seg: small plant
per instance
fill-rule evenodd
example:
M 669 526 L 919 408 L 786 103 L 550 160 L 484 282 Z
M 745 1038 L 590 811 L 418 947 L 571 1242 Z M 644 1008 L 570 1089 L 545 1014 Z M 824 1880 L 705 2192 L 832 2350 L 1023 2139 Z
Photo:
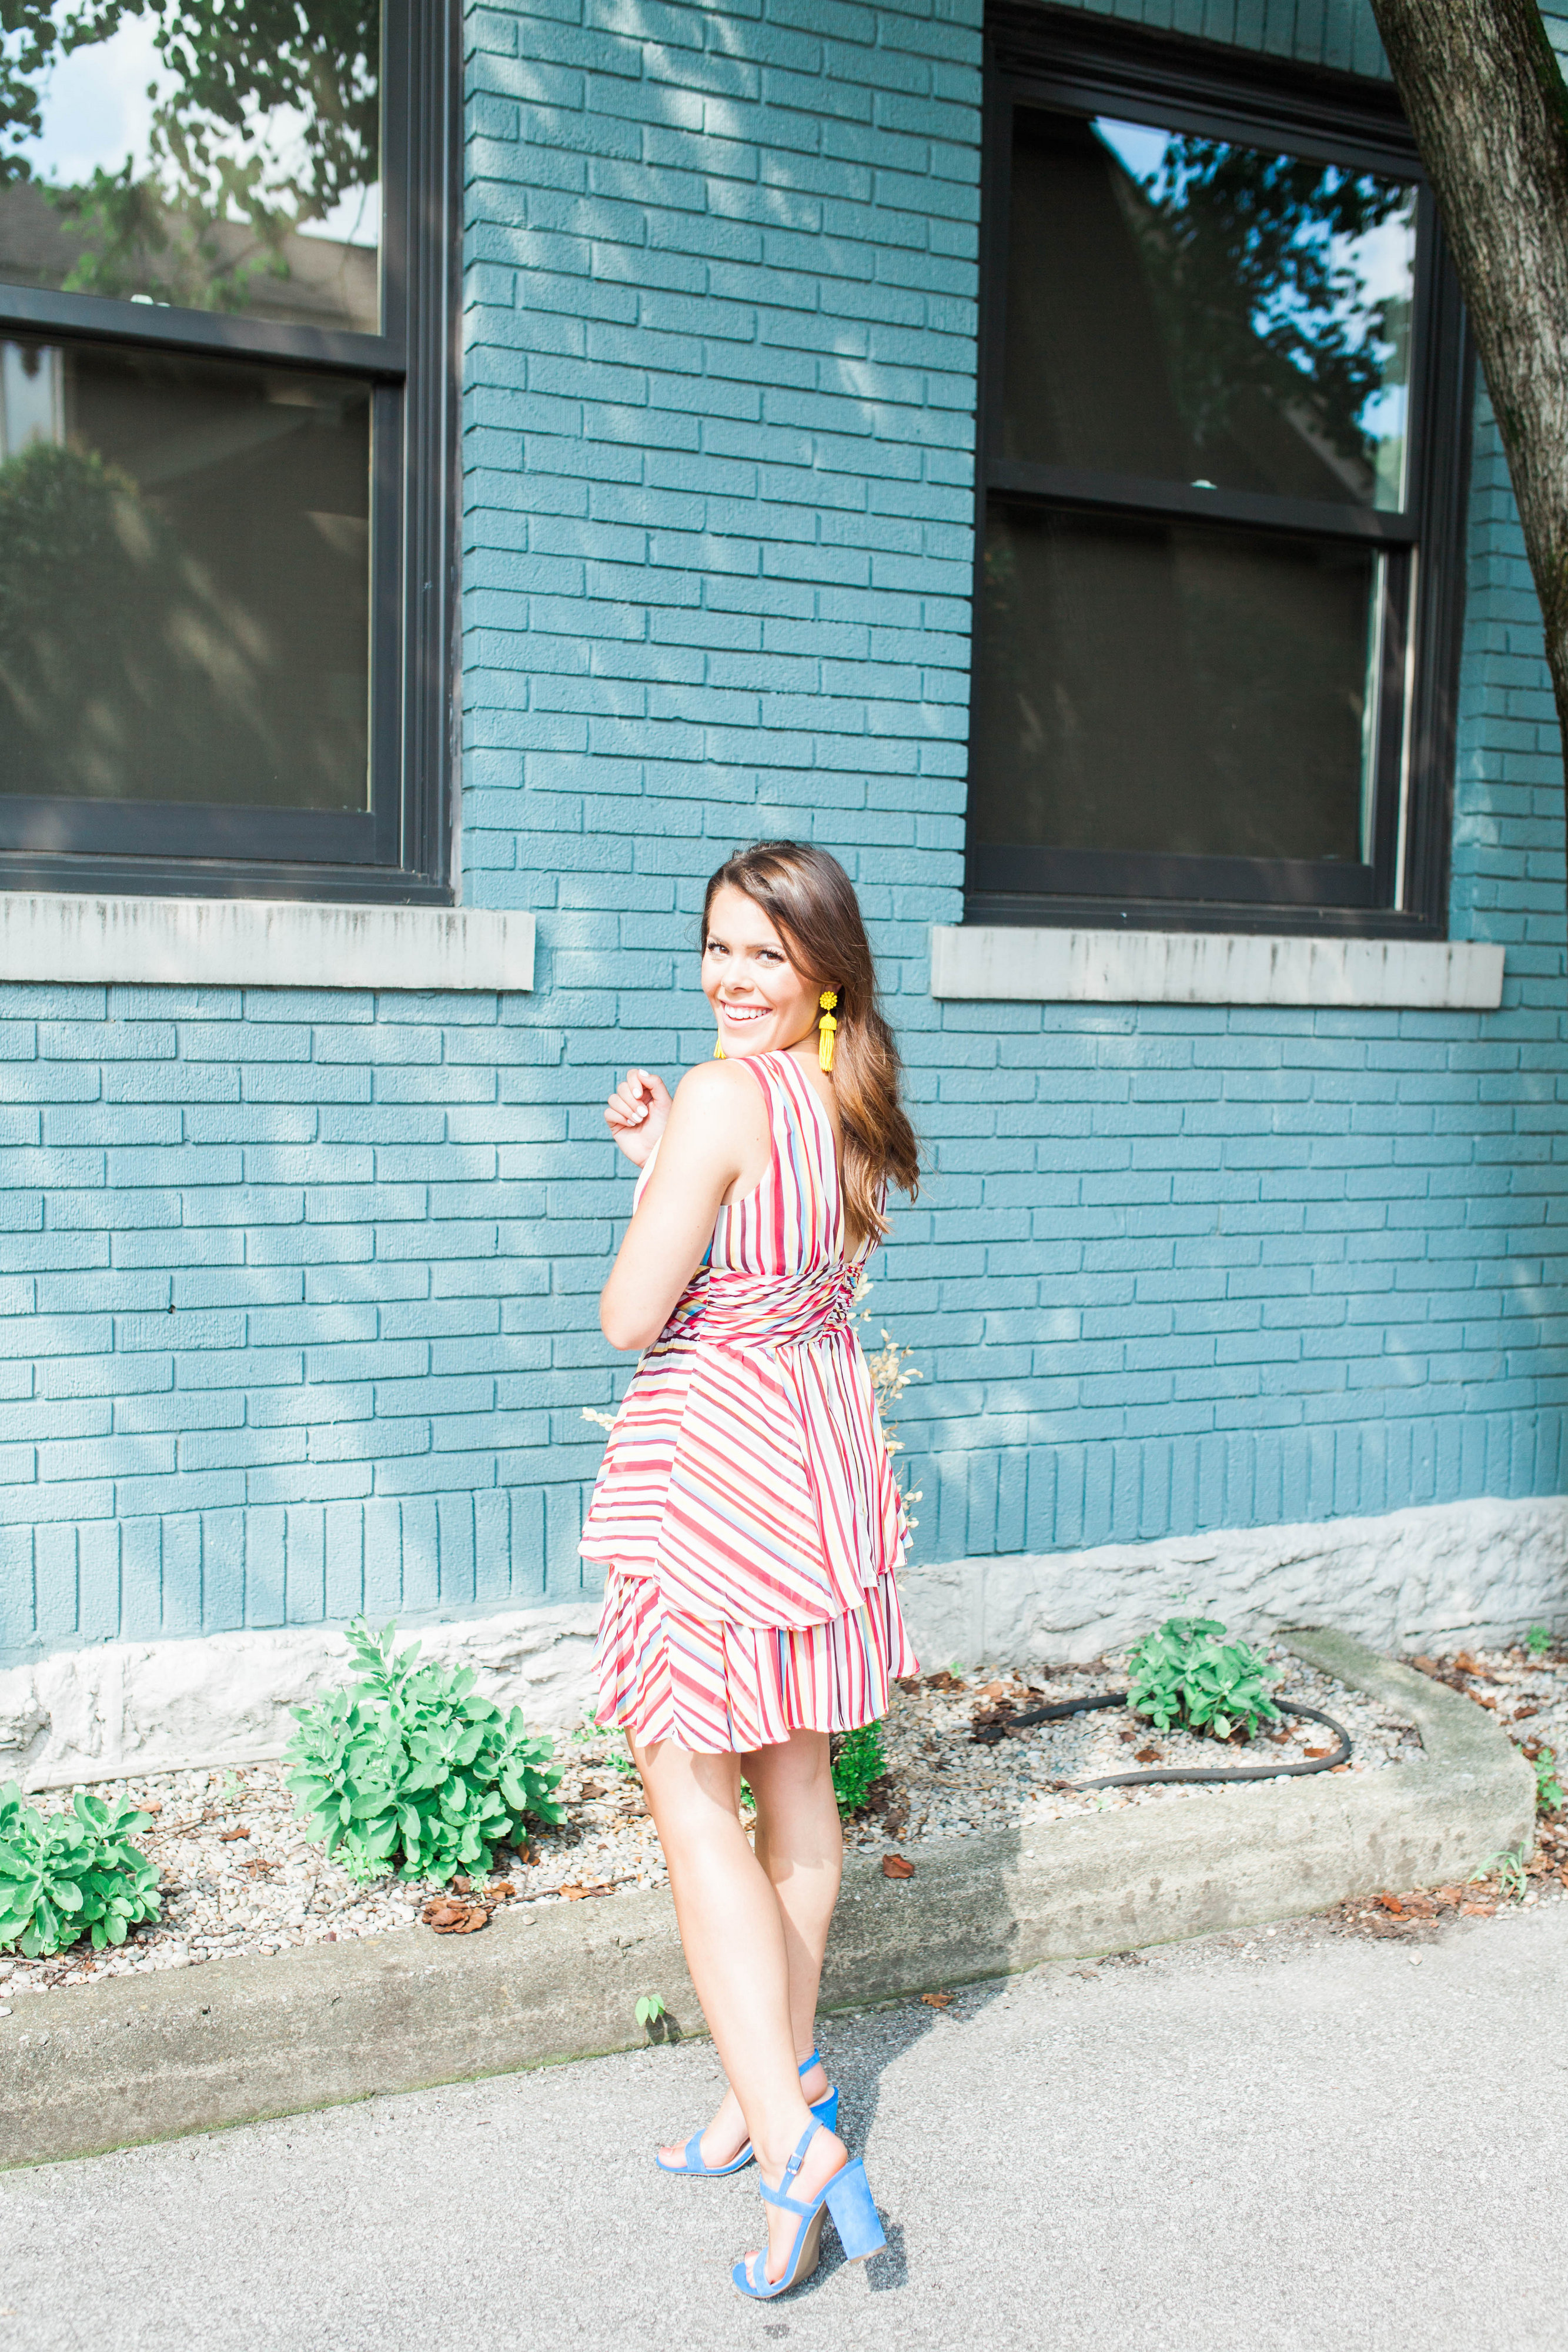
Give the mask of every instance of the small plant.
M 0 1784 L 0 1951 L 19 1949 L 28 1958 L 51 1956 L 88 1935 L 95 1950 L 123 1942 L 131 1927 L 159 1915 L 157 1867 L 130 1841 L 133 1834 L 151 1826 L 152 1818 L 121 1799 L 102 1800 L 78 1790 L 70 1810 L 45 1815 L 25 1804 L 17 1783 Z
M 1568 1795 L 1557 1775 L 1557 1761 L 1554 1750 L 1549 1747 L 1541 1747 L 1531 1759 L 1536 1777 L 1536 1801 L 1538 1811 L 1549 1812 L 1556 1811 L 1568 1801 Z
M 1531 1626 L 1527 1632 L 1525 1644 L 1531 1658 L 1542 1658 L 1552 1647 L 1552 1635 L 1548 1627 L 1539 1623 Z
M 1521 1898 L 1529 1887 L 1525 1851 L 1522 1847 L 1502 1851 L 1495 1854 L 1473 1874 L 1475 1881 L 1495 1876 L 1500 1894 L 1509 1898 Z
M 836 1743 L 831 1766 L 832 1787 L 841 1813 L 854 1813 L 863 1806 L 872 1785 L 883 1774 L 886 1766 L 881 1723 L 875 1721 L 841 1734 Z
M 1277 1720 L 1280 1712 L 1270 1695 L 1270 1680 L 1263 1655 L 1239 1641 L 1226 1642 L 1223 1622 L 1198 1618 L 1171 1618 L 1135 1646 L 1130 1656 L 1129 1707 L 1164 1733 L 1175 1725 L 1226 1740 L 1239 1723 L 1250 1738 L 1261 1720 Z
M 339 1856 L 352 1877 L 370 1879 L 401 1866 L 402 1876 L 446 1882 L 459 1873 L 487 1874 L 497 1843 L 525 1843 L 524 1820 L 559 1825 L 564 1810 L 552 1795 L 561 1770 L 547 1768 L 555 1749 L 549 1738 L 527 1735 L 519 1707 L 508 1715 L 476 1693 L 475 1673 L 418 1661 L 419 1643 L 393 1655 L 392 1622 L 377 1636 L 361 1618 L 349 1629 L 349 1643 L 361 1670 L 357 1680 L 294 1712 L 298 1727 L 284 1759 L 293 1769 L 287 1779 L 312 1836 Z
M 889 1456 L 894 1456 L 904 1449 L 892 1416 L 906 1388 L 924 1375 L 906 1360 L 915 1352 L 911 1347 L 900 1346 L 883 1328 L 879 1349 L 864 1349 L 867 1368 Z M 862 1310 L 857 1319 L 862 1325 L 870 1322 L 870 1308 L 864 1305 L 873 1286 L 863 1268 L 857 1278 L 852 1303 Z M 908 1507 L 922 1499 L 922 1490 L 904 1493 L 896 1467 L 894 1473 L 904 1503 L 906 1526 L 913 1531 L 919 1525 Z
M 653 2038 L 654 2027 L 666 2018 L 666 2006 L 662 1998 L 654 1993 L 639 1997 L 635 2004 L 635 2020 Z

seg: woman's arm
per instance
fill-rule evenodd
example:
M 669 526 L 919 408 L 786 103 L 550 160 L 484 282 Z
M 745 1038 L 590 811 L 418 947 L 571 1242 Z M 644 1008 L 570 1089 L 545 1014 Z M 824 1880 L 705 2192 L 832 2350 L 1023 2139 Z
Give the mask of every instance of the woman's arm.
M 600 1320 L 605 1336 L 617 1349 L 641 1349 L 657 1337 L 709 1244 L 719 1208 L 732 1189 L 749 1190 L 766 1169 L 770 1142 L 766 1106 L 758 1082 L 737 1061 L 704 1064 L 687 1073 L 678 1087 L 660 1142 L 658 1159 L 601 1296 Z

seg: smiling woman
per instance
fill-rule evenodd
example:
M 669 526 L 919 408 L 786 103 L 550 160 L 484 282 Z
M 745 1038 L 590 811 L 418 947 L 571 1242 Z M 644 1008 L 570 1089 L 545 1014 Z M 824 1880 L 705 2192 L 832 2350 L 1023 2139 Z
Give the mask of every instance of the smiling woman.
M 813 2045 L 819 1977 L 842 1860 L 828 1741 L 885 1713 L 890 1676 L 915 1672 L 896 1594 L 908 1529 L 850 1307 L 859 1273 L 883 1233 L 887 1183 L 914 1192 L 918 1175 L 915 1140 L 900 1103 L 897 1048 L 877 1004 L 874 967 L 852 885 L 836 860 L 811 846 L 771 842 L 735 856 L 710 879 L 704 907 L 702 983 L 718 1024 L 719 1057 L 687 1073 L 672 1097 L 655 1075 L 632 1069 L 610 1098 L 605 1117 L 619 1147 L 641 1171 L 632 1222 L 601 1297 L 601 1324 L 612 1345 L 645 1349 L 612 1432 L 580 1549 L 608 1570 L 598 1645 L 599 1720 L 624 1728 L 664 1847 L 687 1960 L 732 2087 L 708 2130 L 659 2155 L 664 2170 L 709 2175 L 758 2160 L 770 2214 L 768 2247 L 733 2273 L 744 2294 L 772 2296 L 814 2269 L 824 2209 L 853 2260 L 883 2242 L 862 2171 L 832 2132 L 838 2105 Z M 755 1853 L 738 1825 L 741 1770 L 758 1805 Z

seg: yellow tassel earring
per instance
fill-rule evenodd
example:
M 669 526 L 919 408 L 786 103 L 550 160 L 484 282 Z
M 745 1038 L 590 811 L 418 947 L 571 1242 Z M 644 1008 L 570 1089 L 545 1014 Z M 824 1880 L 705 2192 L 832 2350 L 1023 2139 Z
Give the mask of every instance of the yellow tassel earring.
M 820 997 L 821 1013 L 819 1024 L 819 1061 L 821 1071 L 830 1073 L 833 1066 L 836 1030 L 839 1024 L 834 1017 L 833 1009 L 838 1002 L 838 991 L 830 989 L 822 992 Z
M 722 1042 L 722 1034 L 716 1035 L 712 1059 L 722 1060 L 727 1058 Z

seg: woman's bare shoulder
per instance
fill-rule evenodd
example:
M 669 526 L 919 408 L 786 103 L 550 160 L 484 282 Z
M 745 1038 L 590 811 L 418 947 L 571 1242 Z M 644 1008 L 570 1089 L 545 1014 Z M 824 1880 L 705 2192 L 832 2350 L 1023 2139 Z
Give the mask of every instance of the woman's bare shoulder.
M 767 1110 L 762 1092 L 753 1076 L 745 1072 L 738 1058 L 698 1064 L 683 1075 L 675 1089 L 672 1118 L 686 1135 L 745 1146 L 768 1130 Z

